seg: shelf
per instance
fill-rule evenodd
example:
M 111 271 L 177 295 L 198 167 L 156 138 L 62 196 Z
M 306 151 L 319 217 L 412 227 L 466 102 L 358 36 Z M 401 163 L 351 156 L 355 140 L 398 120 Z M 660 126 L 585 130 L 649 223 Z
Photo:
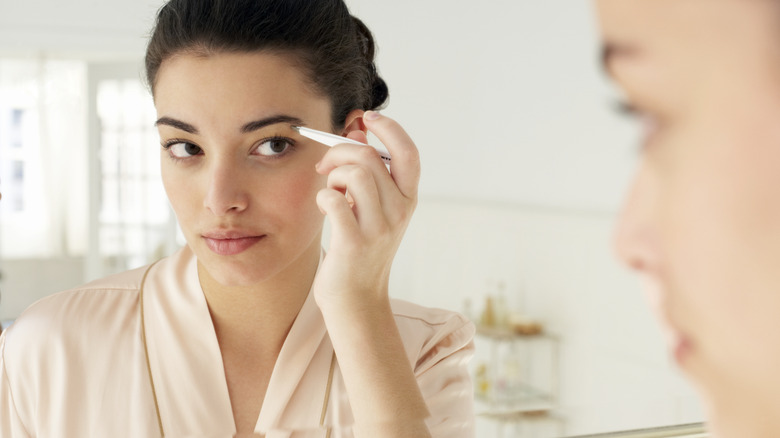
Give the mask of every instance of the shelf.
M 547 421 L 551 420 L 560 421 L 558 417 L 553 414 L 552 410 L 544 409 L 545 410 L 523 411 L 488 412 L 476 414 L 480 417 L 495 421 L 503 422 L 505 423 L 535 421 Z
M 479 325 L 477 325 L 477 335 L 488 338 L 498 340 L 534 339 L 555 339 L 555 337 L 544 332 L 540 329 L 536 332 L 532 331 L 524 332 L 519 332 L 507 327 L 494 327 Z
M 526 385 L 521 385 L 511 391 L 511 395 L 501 396 L 475 394 L 475 400 L 488 406 L 487 410 L 492 413 L 500 412 L 503 413 L 510 412 L 515 413 L 548 410 L 554 407 L 554 399 L 551 394 L 545 392 L 533 387 Z

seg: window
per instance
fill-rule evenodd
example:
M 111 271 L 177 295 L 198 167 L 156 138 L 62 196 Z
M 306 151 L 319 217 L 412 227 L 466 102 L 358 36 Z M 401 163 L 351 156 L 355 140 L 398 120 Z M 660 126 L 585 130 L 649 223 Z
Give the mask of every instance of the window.
M 183 240 L 177 241 L 177 226 L 162 186 L 159 167 L 159 140 L 154 126 L 155 112 L 151 97 L 139 78 L 138 65 L 125 63 L 91 64 L 83 61 L 0 59 L 0 190 L 4 196 L 0 204 L 0 256 L 5 259 L 24 259 L 85 258 L 84 276 L 86 280 L 145 264 L 172 252 Z
M 4 195 L 0 206 L 0 251 L 5 258 L 24 258 L 47 257 L 82 253 L 86 247 L 86 233 L 83 227 L 86 217 L 86 174 L 82 171 L 87 150 L 86 130 L 86 63 L 73 61 L 18 60 L 0 59 L 0 189 Z
M 149 93 L 138 79 L 104 79 L 97 82 L 97 111 L 100 123 L 99 163 L 100 199 L 97 219 L 100 262 L 100 274 L 119 271 L 140 266 L 169 253 L 175 241 L 176 231 L 175 221 L 168 203 L 161 180 L 159 159 L 160 155 L 159 140 L 154 124 L 156 114 Z

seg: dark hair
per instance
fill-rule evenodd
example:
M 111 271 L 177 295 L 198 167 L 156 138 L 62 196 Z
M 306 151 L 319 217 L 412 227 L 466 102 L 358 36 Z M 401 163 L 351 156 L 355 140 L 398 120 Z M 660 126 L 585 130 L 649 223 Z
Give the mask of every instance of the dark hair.
M 146 54 L 146 71 L 147 81 L 153 94 L 158 71 L 165 60 L 175 55 L 188 52 L 205 55 L 222 52 L 246 52 L 267 51 L 291 54 L 317 90 L 330 99 L 332 106 L 332 121 L 334 128 L 342 128 L 349 112 L 354 109 L 371 110 L 382 108 L 388 97 L 388 87 L 379 75 L 374 62 L 375 48 L 372 34 L 362 21 L 352 16 L 343 0 L 170 0 L 159 11 Z

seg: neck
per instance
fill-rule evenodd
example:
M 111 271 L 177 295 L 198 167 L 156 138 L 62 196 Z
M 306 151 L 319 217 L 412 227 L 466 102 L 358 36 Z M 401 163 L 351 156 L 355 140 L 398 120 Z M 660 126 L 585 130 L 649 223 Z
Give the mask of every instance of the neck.
M 259 284 L 248 286 L 225 286 L 216 281 L 199 262 L 198 269 L 201 286 L 204 292 L 219 343 L 223 353 L 228 350 L 244 355 L 249 355 L 269 358 L 277 356 L 292 325 L 309 293 L 319 261 L 320 253 L 320 245 L 313 245 L 287 268 L 273 277 Z

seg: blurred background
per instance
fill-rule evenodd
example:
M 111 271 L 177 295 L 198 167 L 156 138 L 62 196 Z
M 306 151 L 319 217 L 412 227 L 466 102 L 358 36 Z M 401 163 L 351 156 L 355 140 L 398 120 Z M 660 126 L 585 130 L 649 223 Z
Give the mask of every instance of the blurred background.
M 465 313 L 480 327 L 473 367 L 479 436 L 557 437 L 698 422 L 704 417 L 693 393 L 669 361 L 662 336 L 644 302 L 637 280 L 614 259 L 610 236 L 637 157 L 636 125 L 613 110 L 620 97 L 600 72 L 597 27 L 588 1 L 553 0 L 465 2 L 460 0 L 392 1 L 346 0 L 353 12 L 373 30 L 378 44 L 378 67 L 390 86 L 390 104 L 384 112 L 404 124 L 421 149 L 423 168 L 420 204 L 395 263 L 390 289 L 394 297 Z M 161 0 L 0 0 L 0 279 L 0 320 L 10 322 L 35 300 L 110 273 L 141 266 L 176 250 L 183 243 L 159 179 L 159 154 L 153 103 L 142 79 L 142 61 L 147 36 Z

